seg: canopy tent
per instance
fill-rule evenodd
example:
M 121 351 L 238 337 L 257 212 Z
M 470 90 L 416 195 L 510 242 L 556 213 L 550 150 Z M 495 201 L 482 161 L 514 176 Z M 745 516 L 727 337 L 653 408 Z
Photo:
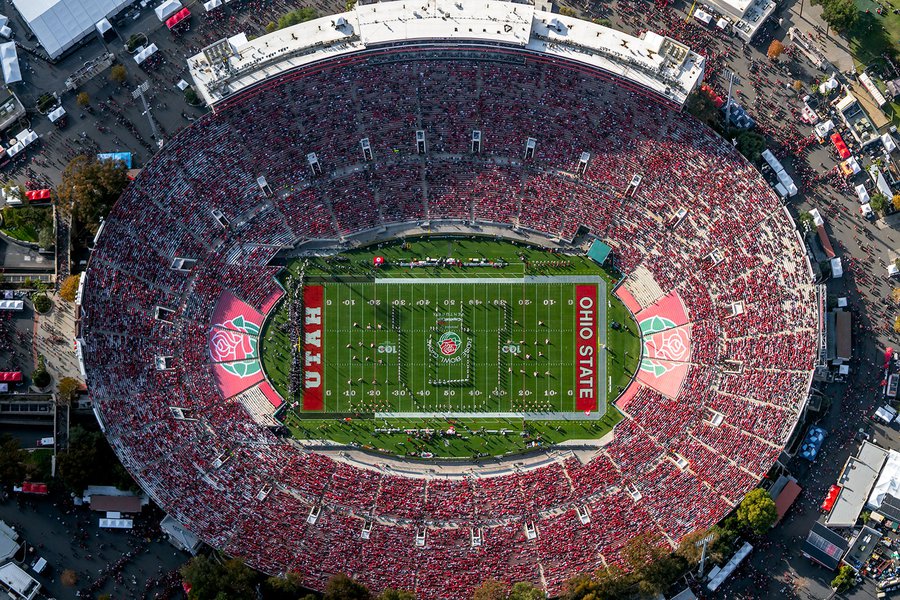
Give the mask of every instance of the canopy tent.
M 170 30 L 183 21 L 187 19 L 191 16 L 189 9 L 183 8 L 175 14 L 166 20 L 166 25 Z
M 41 495 L 45 495 L 49 494 L 48 487 L 45 483 L 29 482 L 24 482 L 21 487 L 21 491 L 24 493 L 28 493 Z
M 824 140 L 829 133 L 834 130 L 835 126 L 833 121 L 830 119 L 817 124 L 814 127 L 814 131 L 818 138 Z
M 893 450 L 888 450 L 888 454 L 887 459 L 873 488 L 867 502 L 866 507 L 871 510 L 877 510 L 881 505 L 886 495 L 890 494 L 896 497 L 900 497 L 900 452 Z
M 820 506 L 820 508 L 824 513 L 830 512 L 839 496 L 841 489 L 840 485 L 832 485 L 829 489 L 827 494 Z
M 17 82 L 22 81 L 22 77 L 16 49 L 15 42 L 8 42 L 0 44 L 0 66 L 2 69 L 4 80 L 7 85 Z
M 48 117 L 51 122 L 55 123 L 66 114 L 65 110 L 61 105 L 48 114 Z
M 30 202 L 49 202 L 51 199 L 51 189 L 41 189 L 39 190 L 32 190 L 26 191 L 26 199 Z
M 859 75 L 858 79 L 873 98 L 878 106 L 881 107 L 885 105 L 887 101 L 882 93 L 875 84 L 866 72 Z
M 154 54 L 158 51 L 158 47 L 155 43 L 151 43 L 148 47 L 141 49 L 138 53 L 134 55 L 134 59 L 137 64 L 141 64 L 148 58 Z
M 14 383 L 18 383 L 22 381 L 23 377 L 22 372 L 18 371 L 5 371 L 0 373 L 0 382 Z
M 13 3 L 50 57 L 56 58 L 87 35 L 95 30 L 97 23 L 103 19 L 111 17 L 135 0 L 13 0 Z
M 874 218 L 874 212 L 871 207 L 870 203 L 865 203 L 861 205 L 860 210 L 861 214 L 866 218 Z
M 837 279 L 842 278 L 843 273 L 842 262 L 840 257 L 830 258 L 831 269 L 832 271 L 832 278 Z
M 37 135 L 34 131 L 29 129 L 25 129 L 18 133 L 16 136 L 17 141 L 21 143 L 25 146 L 29 145 L 38 139 Z
M 870 202 L 870 197 L 864 185 L 860 184 L 855 186 L 855 190 L 861 204 L 866 204 Z
M 823 442 L 826 434 L 825 430 L 817 426 L 813 426 L 809 428 L 806 438 L 800 448 L 799 455 L 803 458 L 810 461 L 814 461 Z
M 100 35 L 103 36 L 108 32 L 112 30 L 112 26 L 108 19 L 104 18 L 95 24 L 95 28 Z
M 856 158 L 851 156 L 850 158 L 840 164 L 841 170 L 845 177 L 848 177 L 857 174 L 862 170 Z
M 729 27 L 730 23 L 731 22 L 727 19 L 723 17 L 718 20 L 716 25 L 720 29 L 725 30 Z
M 24 309 L 24 301 L 20 300 L 9 300 L 5 299 L 0 301 L 0 310 L 9 311 L 20 311 Z
M 209 12 L 223 5 L 223 0 L 209 0 L 203 4 L 205 11 Z
M 849 149 L 844 141 L 842 137 L 839 133 L 835 133 L 830 136 L 830 138 L 833 144 L 837 150 L 839 155 L 842 159 L 846 159 L 850 157 L 851 153 Z
M 7 25 L 3 25 L 0 29 L 0 36 L 4 37 L 4 38 L 8 39 L 12 36 L 12 32 L 11 28 Z
M 699 21 L 707 25 L 711 22 L 713 18 L 710 14 L 706 12 L 701 9 L 697 9 L 694 13 L 694 17 Z
M 869 169 L 870 176 L 875 183 L 878 190 L 881 193 L 889 199 L 893 198 L 893 192 L 890 186 L 887 182 L 882 172 L 876 164 L 872 164 Z
M 20 142 L 18 142 L 8 148 L 7 153 L 11 158 L 25 149 L 25 145 Z
M 176 87 L 181 91 L 183 91 L 191 85 L 183 79 L 182 79 L 177 82 Z
M 176 13 L 184 7 L 179 0 L 166 0 L 154 9 L 156 15 L 160 22 L 164 22 L 172 15 Z
M 897 146 L 893 138 L 890 133 L 886 133 L 881 136 L 881 140 L 886 152 L 890 153 L 897 149 Z

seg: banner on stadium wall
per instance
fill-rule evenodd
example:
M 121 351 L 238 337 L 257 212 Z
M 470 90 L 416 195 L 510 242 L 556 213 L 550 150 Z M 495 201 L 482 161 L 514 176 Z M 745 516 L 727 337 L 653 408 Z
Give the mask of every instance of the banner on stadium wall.
M 304 361 L 304 377 L 303 410 L 323 410 L 323 374 L 322 329 L 323 286 L 306 286 L 303 291 L 304 303 L 304 337 L 303 341 Z
M 576 410 L 581 411 L 591 411 L 597 408 L 597 391 L 596 379 L 598 355 L 597 348 L 597 285 L 576 285 L 576 322 L 575 326 L 576 336 Z

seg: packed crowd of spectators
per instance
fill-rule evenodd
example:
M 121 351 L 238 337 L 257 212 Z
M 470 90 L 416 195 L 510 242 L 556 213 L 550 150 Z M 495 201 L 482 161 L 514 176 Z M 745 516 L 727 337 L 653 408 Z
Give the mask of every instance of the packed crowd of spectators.
M 609 81 L 557 64 L 493 62 L 487 50 L 481 60 L 366 61 L 275 81 L 264 92 L 230 101 L 174 137 L 131 185 L 109 215 L 89 265 L 83 311 L 87 382 L 107 435 L 126 467 L 163 508 L 205 540 L 270 573 L 298 570 L 307 584 L 320 589 L 331 573 L 350 572 L 371 586 L 414 589 L 421 598 L 462 599 L 489 574 L 503 579 L 541 581 L 555 594 L 571 573 L 621 563 L 621 547 L 637 533 L 651 532 L 668 545 L 717 520 L 766 474 L 784 444 L 808 391 L 817 322 L 809 273 L 789 220 L 759 174 L 726 143 L 691 118 Z M 225 289 L 265 314 L 281 294 L 268 264 L 280 248 L 308 238 L 338 239 L 364 229 L 447 218 L 525 228 L 570 240 L 581 227 L 608 242 L 623 273 L 642 267 L 663 292 L 678 291 L 690 316 L 693 342 L 688 375 L 675 398 L 643 387 L 630 399 L 612 441 L 587 462 L 563 455 L 534 470 L 499 469 L 489 476 L 402 476 L 383 469 L 354 466 L 299 449 L 254 422 L 237 400 L 219 396 L 204 345 L 215 303 Z M 472 130 L 482 131 L 481 152 L 471 152 Z M 418 153 L 415 131 L 426 133 L 426 154 Z M 172 357 L 169 370 L 157 370 L 159 356 Z M 360 139 L 370 139 L 372 159 L 362 153 Z M 525 157 L 527 138 L 536 139 L 533 157 Z M 582 151 L 591 154 L 586 166 L 578 164 Z M 307 162 L 314 151 L 321 173 Z M 175 269 L 176 258 L 194 261 Z M 256 184 L 265 175 L 270 192 Z

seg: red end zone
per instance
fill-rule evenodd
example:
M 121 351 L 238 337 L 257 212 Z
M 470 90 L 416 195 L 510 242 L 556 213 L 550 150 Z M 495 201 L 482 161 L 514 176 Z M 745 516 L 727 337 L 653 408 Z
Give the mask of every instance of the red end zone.
M 323 291 L 323 286 L 306 286 L 303 291 L 304 305 L 304 338 L 303 342 L 304 358 L 304 377 L 303 410 L 323 410 L 323 404 L 322 321 Z
M 598 354 L 597 349 L 597 285 L 576 285 L 576 302 L 577 306 L 575 327 L 576 333 L 576 409 L 580 411 L 591 411 L 597 409 L 597 391 L 596 378 Z

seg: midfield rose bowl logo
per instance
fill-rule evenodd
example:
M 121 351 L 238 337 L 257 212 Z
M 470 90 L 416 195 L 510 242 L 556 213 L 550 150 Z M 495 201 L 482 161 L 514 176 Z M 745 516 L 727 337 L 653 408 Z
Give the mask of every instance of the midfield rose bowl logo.
M 451 332 L 447 332 L 440 337 L 437 343 L 441 352 L 445 356 L 453 356 L 459 349 L 461 344 L 461 340 L 458 334 Z

